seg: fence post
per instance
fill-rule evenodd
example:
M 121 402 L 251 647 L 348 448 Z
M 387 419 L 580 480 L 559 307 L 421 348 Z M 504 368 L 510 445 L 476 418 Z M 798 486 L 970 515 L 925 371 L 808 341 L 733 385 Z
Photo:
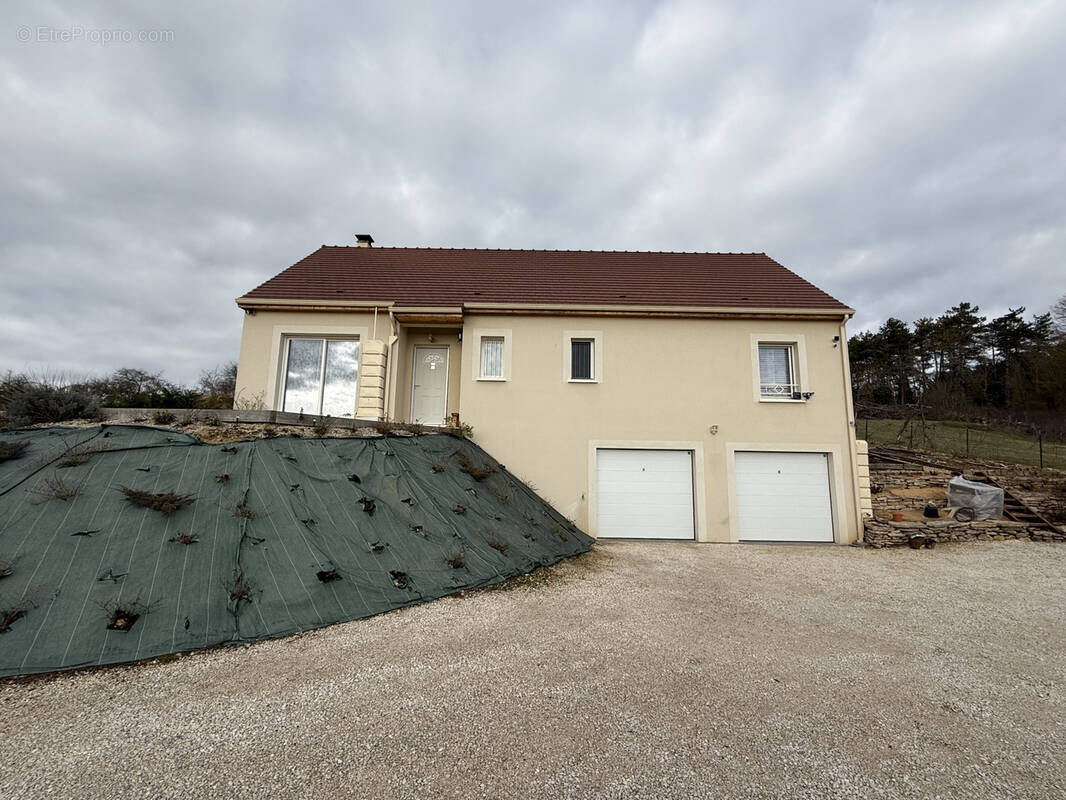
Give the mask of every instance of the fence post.
M 967 425 L 965 428 L 966 450 L 966 455 L 968 458 L 970 451 L 970 443 L 969 430 Z
M 1043 439 L 1042 434 L 1038 434 L 1039 460 L 1040 468 L 1044 468 L 1043 445 Z
M 867 418 L 865 422 L 865 440 L 869 442 L 869 419 Z

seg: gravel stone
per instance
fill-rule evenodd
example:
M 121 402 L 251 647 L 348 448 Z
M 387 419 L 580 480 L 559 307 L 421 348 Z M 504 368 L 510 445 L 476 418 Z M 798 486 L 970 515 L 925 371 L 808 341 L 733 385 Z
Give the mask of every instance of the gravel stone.
M 280 798 L 327 797 L 412 798 L 1063 798 L 1066 788 L 1066 546 L 1019 541 L 942 545 L 932 550 L 633 542 L 599 543 L 591 553 L 503 585 L 284 639 L 125 666 L 0 682 L 0 798 Z

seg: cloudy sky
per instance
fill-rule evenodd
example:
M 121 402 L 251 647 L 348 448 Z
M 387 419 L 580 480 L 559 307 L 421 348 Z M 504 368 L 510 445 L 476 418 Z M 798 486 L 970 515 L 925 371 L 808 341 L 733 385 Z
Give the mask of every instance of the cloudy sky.
M 0 369 L 85 375 L 133 365 L 185 383 L 237 354 L 242 316 L 233 299 L 323 244 L 351 244 L 356 232 L 370 232 L 379 245 L 724 251 L 764 251 L 859 310 L 852 333 L 894 316 L 910 320 L 968 299 L 993 315 L 1020 304 L 1040 313 L 1066 288 L 1066 3 L 1021 0 L 733 2 L 329 3 L 83 2 L 9 3 L 0 22 L 0 270 Z

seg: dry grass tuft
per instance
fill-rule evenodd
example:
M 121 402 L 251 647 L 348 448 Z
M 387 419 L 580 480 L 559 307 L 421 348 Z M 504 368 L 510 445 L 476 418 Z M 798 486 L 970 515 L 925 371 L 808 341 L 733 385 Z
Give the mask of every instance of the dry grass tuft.
M 450 568 L 457 569 L 462 568 L 465 564 L 465 551 L 459 550 L 460 551 L 455 551 L 445 557 L 445 561 Z
M 13 442 L 0 442 L 0 463 L 21 458 L 25 453 L 28 447 L 28 443 L 24 441 L 17 441 Z
M 261 516 L 261 514 L 255 510 L 243 504 L 241 504 L 236 506 L 234 516 L 241 519 L 254 520 Z
M 233 579 L 227 589 L 229 593 L 230 600 L 235 603 L 243 601 L 248 602 L 252 602 L 252 594 L 255 587 L 247 578 L 242 571 L 239 570 L 234 573 Z
M 164 493 L 153 493 L 122 486 L 120 490 L 131 504 L 158 511 L 166 516 L 170 516 L 181 508 L 190 505 L 195 501 L 195 496 L 187 494 L 178 494 L 172 491 Z
M 60 468 L 68 468 L 78 466 L 87 462 L 96 454 L 107 451 L 110 448 L 105 444 L 93 443 L 87 443 L 68 448 L 60 458 L 57 465 Z
M 491 463 L 485 464 L 479 467 L 473 463 L 465 453 L 459 452 L 456 456 L 460 469 L 471 476 L 477 481 L 482 481 L 496 472 L 496 466 Z
M 0 634 L 7 633 L 11 628 L 12 624 L 25 616 L 28 611 L 33 607 L 33 603 L 26 599 L 24 599 L 12 607 L 0 608 Z
M 152 422 L 157 425 L 166 426 L 172 425 L 177 419 L 176 415 L 172 412 L 168 410 L 157 410 L 151 415 Z
M 510 495 L 510 489 L 507 485 L 497 486 L 488 485 L 489 492 L 498 498 L 503 503 L 509 503 Z
M 45 496 L 46 498 L 59 500 L 64 502 L 72 499 L 78 494 L 81 488 L 80 484 L 69 483 L 57 476 L 52 476 L 44 480 L 33 492 Z

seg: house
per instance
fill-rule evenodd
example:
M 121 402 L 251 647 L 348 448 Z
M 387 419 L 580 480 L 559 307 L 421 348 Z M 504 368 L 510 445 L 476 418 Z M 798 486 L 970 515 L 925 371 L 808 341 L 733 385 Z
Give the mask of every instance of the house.
M 854 311 L 763 254 L 662 253 L 373 247 L 373 238 L 360 235 L 357 247 L 325 246 L 236 300 L 245 313 L 237 383 L 237 406 L 256 404 L 273 410 L 441 425 L 458 420 L 473 427 L 473 439 L 581 527 L 595 536 L 686 539 L 704 542 L 799 541 L 850 543 L 862 530 L 861 479 L 854 428 L 845 324 Z

